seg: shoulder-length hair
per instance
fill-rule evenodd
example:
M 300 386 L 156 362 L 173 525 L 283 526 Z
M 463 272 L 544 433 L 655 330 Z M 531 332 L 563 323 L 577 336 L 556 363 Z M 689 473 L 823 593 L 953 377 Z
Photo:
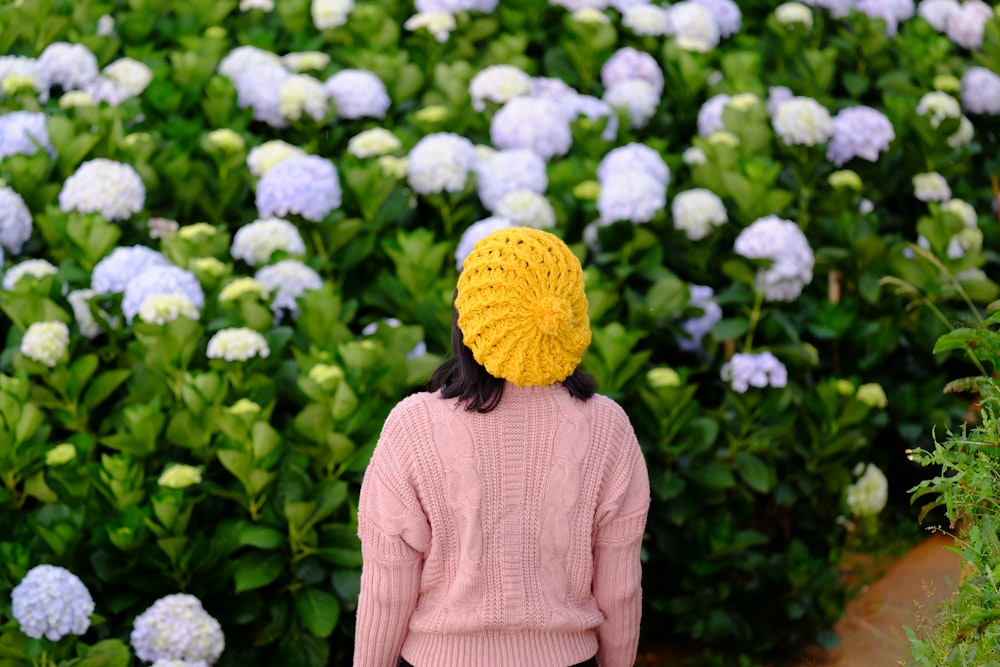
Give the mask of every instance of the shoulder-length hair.
M 430 377 L 425 389 L 432 392 L 440 390 L 443 398 L 456 398 L 469 411 L 486 413 L 496 408 L 502 398 L 505 380 L 492 375 L 475 359 L 471 350 L 464 343 L 464 337 L 458 325 L 458 310 L 452 306 L 452 331 L 451 336 L 452 356 L 441 364 Z M 562 383 L 572 397 L 587 400 L 596 393 L 596 383 L 594 378 L 577 367 Z

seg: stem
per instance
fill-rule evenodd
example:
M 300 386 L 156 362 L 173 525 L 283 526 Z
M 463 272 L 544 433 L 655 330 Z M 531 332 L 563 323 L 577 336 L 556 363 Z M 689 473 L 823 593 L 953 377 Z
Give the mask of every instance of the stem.
M 744 341 L 743 351 L 749 353 L 752 349 L 753 338 L 756 327 L 762 316 L 761 311 L 763 300 L 763 291 L 755 289 L 755 300 L 753 308 L 749 315 L 749 325 L 746 337 Z

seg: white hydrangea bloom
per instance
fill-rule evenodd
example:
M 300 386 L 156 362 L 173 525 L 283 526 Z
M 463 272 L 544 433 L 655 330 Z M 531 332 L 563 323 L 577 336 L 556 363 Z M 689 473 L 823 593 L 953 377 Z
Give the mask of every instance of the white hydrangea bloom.
M 610 224 L 620 220 L 627 220 L 634 224 L 641 224 L 649 221 L 666 206 L 666 186 L 659 180 L 645 171 L 633 169 L 613 173 L 601 182 L 600 192 L 597 202 L 597 207 L 601 223 Z
M 228 302 L 238 299 L 246 294 L 251 294 L 256 296 L 261 299 L 267 299 L 269 295 L 269 290 L 253 278 L 247 277 L 239 277 L 226 284 L 220 291 L 218 297 L 219 302 Z
M 347 152 L 359 158 L 375 157 L 398 151 L 402 146 L 400 141 L 391 131 L 378 127 L 363 131 L 351 138 L 348 143 Z
M 282 129 L 288 126 L 287 116 L 282 106 L 290 113 L 294 113 L 293 105 L 298 104 L 303 109 L 308 101 L 312 109 L 319 103 L 322 95 L 322 104 L 327 105 L 325 91 L 321 93 L 314 88 L 303 90 L 304 86 L 292 86 L 284 97 L 280 94 L 287 80 L 295 76 L 285 68 L 276 54 L 274 62 L 261 61 L 252 68 L 247 68 L 231 79 L 237 93 L 237 106 L 252 110 L 254 119 L 263 122 L 272 127 Z
M 896 138 L 892 122 L 882 112 L 867 106 L 860 105 L 843 109 L 833 118 L 833 133 L 827 149 L 827 158 L 839 167 L 856 157 L 872 162 L 876 161 L 880 153 L 887 151 L 891 142 Z
M 69 327 L 61 321 L 45 321 L 32 323 L 25 332 L 20 343 L 20 352 L 26 357 L 50 367 L 54 367 L 65 357 L 69 344 Z
M 814 19 L 812 11 L 808 6 L 799 2 L 784 2 L 775 8 L 774 15 L 776 20 L 781 24 L 786 26 L 794 24 L 803 24 L 807 29 L 811 29 Z
M 201 661 L 210 666 L 216 662 L 224 650 L 225 640 L 221 627 L 217 620 L 207 613 L 198 599 L 190 594 L 172 594 L 161 598 L 134 619 L 130 642 L 138 658 L 146 662 L 154 662 L 158 660 L 181 660 L 191 663 Z
M 260 178 L 267 174 L 271 169 L 284 160 L 291 157 L 302 157 L 308 155 L 303 149 L 281 140 L 269 140 L 251 149 L 247 156 L 247 165 L 250 171 L 255 177 Z
M 141 321 L 152 324 L 163 325 L 182 317 L 194 320 L 198 319 L 200 315 L 198 310 L 185 295 L 176 293 L 168 294 L 151 294 L 139 307 L 138 316 Z
M 690 166 L 695 166 L 703 164 L 707 161 L 707 156 L 704 151 L 704 150 L 697 146 L 693 146 L 684 150 L 682 154 L 682 159 L 684 163 Z
M 962 199 L 953 198 L 941 203 L 941 211 L 951 213 L 959 217 L 965 227 L 971 228 L 977 226 L 977 215 L 974 207 L 970 204 Z
M 153 294 L 179 294 L 185 296 L 199 311 L 204 305 L 204 293 L 195 275 L 189 271 L 173 265 L 161 266 L 155 265 L 147 268 L 125 286 L 121 307 L 126 320 L 131 323 L 143 303 Z
M 505 195 L 516 190 L 527 190 L 539 194 L 544 193 L 548 184 L 545 161 L 536 153 L 527 149 L 511 149 L 493 152 L 485 158 L 477 160 L 474 168 L 479 198 L 487 210 L 494 212 L 501 198 Z
M 529 94 L 532 89 L 532 78 L 526 73 L 515 66 L 503 64 L 489 66 L 478 72 L 470 81 L 469 90 L 473 109 L 481 112 L 486 109 L 486 101 L 503 104 L 516 97 Z
M 721 369 L 721 378 L 730 383 L 730 387 L 738 393 L 744 393 L 751 387 L 761 388 L 768 387 L 781 388 L 787 386 L 787 370 L 783 363 L 769 351 L 757 353 L 736 353 Z
M 658 151 L 644 144 L 633 142 L 610 150 L 602 159 L 597 168 L 596 173 L 598 180 L 603 183 L 618 174 L 635 170 L 645 172 L 659 182 L 665 190 L 670 181 L 670 170 Z
M 64 212 L 99 213 L 108 221 L 127 220 L 142 210 L 145 204 L 146 189 L 141 177 L 131 165 L 103 158 L 95 158 L 80 165 L 74 174 L 67 178 L 59 195 L 59 205 Z
M 101 37 L 112 37 L 116 35 L 115 26 L 115 21 L 113 16 L 107 14 L 103 14 L 98 19 L 96 27 L 96 34 Z
M 914 175 L 912 181 L 915 197 L 922 201 L 945 201 L 951 198 L 951 191 L 947 181 L 939 172 L 928 172 Z
M 25 276 L 30 276 L 37 279 L 56 274 L 58 270 L 56 266 L 44 259 L 27 259 L 9 268 L 5 274 L 2 283 L 3 289 L 8 291 L 13 289 L 16 284 Z
M 622 18 L 622 24 L 630 30 L 633 34 L 643 36 L 662 36 L 668 34 L 670 24 L 667 11 L 662 7 L 651 4 L 637 4 L 627 8 L 624 12 Z
M 853 516 L 861 518 L 877 516 L 884 508 L 888 499 L 888 480 L 882 471 L 873 464 L 859 464 L 855 467 L 854 474 L 859 478 L 846 488 L 845 501 L 849 511 Z
M 714 290 L 708 286 L 692 284 L 689 288 L 690 295 L 689 306 L 693 308 L 698 308 L 702 310 L 702 315 L 685 320 L 681 325 L 682 328 L 689 336 L 678 338 L 678 346 L 684 351 L 694 353 L 702 350 L 702 339 L 722 317 L 723 313 L 721 306 L 713 300 Z
M 750 259 L 764 259 L 771 260 L 770 266 L 758 270 L 755 287 L 763 293 L 765 301 L 793 301 L 800 295 L 803 288 L 813 280 L 814 255 L 806 237 L 796 223 L 770 214 L 755 221 L 738 235 L 734 243 L 734 252 Z
M 196 661 L 175 660 L 169 659 L 159 659 L 153 663 L 151 667 L 209 667 L 208 663 L 200 660 Z
M 732 0 L 692 0 L 697 4 L 705 8 L 709 11 L 718 27 L 718 31 L 722 38 L 728 37 L 740 31 L 742 23 L 742 14 L 738 4 Z
M 153 80 L 153 73 L 151 68 L 144 63 L 129 57 L 121 57 L 106 66 L 100 74 L 118 85 L 130 97 L 135 97 L 141 94 Z
M 99 66 L 96 56 L 86 45 L 63 42 L 53 42 L 46 47 L 39 56 L 39 63 L 48 72 L 51 84 L 59 86 L 67 91 L 82 88 L 88 83 L 99 75 Z
M 784 102 L 777 109 L 772 119 L 772 124 L 776 133 L 786 145 L 798 145 L 813 146 L 824 143 L 829 140 L 832 135 L 834 128 L 833 120 L 828 110 L 817 101 L 811 98 L 798 96 Z
M 284 259 L 272 265 L 264 266 L 256 272 L 254 279 L 274 296 L 271 307 L 276 316 L 280 317 L 282 311 L 287 310 L 293 318 L 298 316 L 298 308 L 296 300 L 307 291 L 322 288 L 323 281 L 317 272 L 299 260 L 293 259 Z
M 461 192 L 465 187 L 470 171 L 474 168 L 475 156 L 473 144 L 466 138 L 453 133 L 442 132 L 430 134 L 420 139 L 407 155 L 407 177 L 410 187 L 419 194 L 428 194 L 444 192 Z
M 331 161 L 318 156 L 308 155 L 287 158 L 268 171 L 258 182 L 255 201 L 260 217 L 285 217 L 290 214 L 297 214 L 310 221 L 319 222 L 342 204 L 342 192 L 336 167 Z
M 719 27 L 711 11 L 693 0 L 683 0 L 667 8 L 668 32 L 682 50 L 706 53 L 712 50 L 719 44 L 721 37 Z
M 305 51 L 301 52 L 291 52 L 281 56 L 282 64 L 288 69 L 294 72 L 301 72 L 322 70 L 327 67 L 331 59 L 329 55 L 320 51 Z
M 291 121 L 300 121 L 306 116 L 317 122 L 323 121 L 328 111 L 328 99 L 327 92 L 322 82 L 313 77 L 306 74 L 293 74 L 285 78 L 279 92 L 279 107 L 284 119 Z
M 47 117 L 45 113 L 18 110 L 0 115 L 0 159 L 15 154 L 33 155 L 39 150 L 39 146 L 51 155 L 55 156 L 55 150 L 51 144 L 46 125 Z
M 979 114 L 1000 114 L 1000 75 L 984 67 L 972 66 L 964 73 L 961 80 L 961 99 L 964 110 L 970 113 Z
M 601 73 L 601 80 L 606 90 L 623 81 L 634 79 L 641 79 L 648 82 L 653 88 L 657 96 L 662 94 L 664 83 L 662 70 L 653 56 L 648 53 L 629 47 L 623 47 L 615 52 L 602 66 Z
M 423 29 L 427 30 L 434 38 L 437 42 L 442 43 L 447 41 L 451 33 L 456 27 L 456 23 L 455 18 L 452 14 L 443 12 L 418 12 L 404 22 L 404 29 L 414 32 Z
M 122 104 L 133 97 L 126 88 L 103 74 L 89 81 L 82 90 L 94 104 L 106 103 L 111 106 L 118 106 Z
M 473 223 L 463 232 L 455 252 L 456 269 L 461 272 L 465 260 L 472 251 L 476 243 L 487 236 L 499 230 L 515 226 L 511 221 L 500 217 L 492 216 Z
M 44 103 L 48 101 L 51 84 L 48 71 L 38 59 L 16 55 L 1 55 L 0 60 L 0 85 L 9 77 L 29 83 L 34 90 L 39 102 Z M 4 90 L 0 86 L 0 98 Z
M 949 18 L 960 6 L 959 0 L 922 0 L 917 8 L 918 15 L 925 20 L 937 31 L 942 33 L 946 30 Z
M 555 212 L 550 202 L 542 195 L 527 189 L 513 190 L 499 199 L 494 213 L 499 217 L 509 220 L 516 226 L 530 227 L 539 229 L 554 227 L 556 222 Z
M 20 626 L 22 632 L 29 637 L 39 639 L 44 636 L 51 641 L 57 641 L 68 635 L 84 635 L 91 625 L 90 617 L 95 612 L 95 604 L 86 586 L 76 575 L 62 567 L 44 564 L 33 567 L 11 592 L 12 615 Z
M 209 339 L 206 352 L 207 358 L 219 358 L 229 361 L 245 361 L 254 357 L 267 358 L 270 352 L 266 339 L 257 331 L 243 327 L 235 327 L 220 330 Z
M 311 5 L 311 15 L 314 24 L 317 29 L 322 30 L 332 29 L 344 24 L 347 20 L 354 7 L 354 0 L 312 0 Z
M 67 299 L 73 312 L 75 322 L 81 334 L 87 338 L 92 339 L 101 333 L 102 329 L 95 317 L 88 302 L 92 298 L 98 294 L 97 290 L 89 289 L 80 289 L 69 292 Z
M 927 116 L 932 127 L 936 128 L 946 119 L 961 117 L 961 107 L 959 101 L 951 95 L 941 91 L 933 91 L 923 95 L 917 104 L 916 113 L 921 116 Z
M 605 91 L 603 99 L 610 107 L 627 111 L 632 128 L 643 128 L 655 114 L 661 98 L 651 84 L 641 79 L 631 79 L 614 84 Z
M 974 127 L 970 119 L 963 115 L 959 119 L 959 126 L 954 134 L 947 138 L 946 143 L 952 148 L 961 148 L 969 145 L 972 141 L 974 137 Z
M 700 240 L 709 235 L 713 229 L 728 222 L 728 216 L 722 200 L 713 191 L 703 188 L 695 188 L 679 192 L 671 201 L 671 208 L 674 225 L 677 229 L 682 230 L 690 240 Z
M 370 71 L 358 69 L 346 69 L 336 73 L 325 81 L 324 88 L 337 107 L 337 113 L 340 118 L 354 119 L 368 117 L 380 119 L 384 117 L 391 104 L 385 85 L 379 77 Z
M 19 194 L 9 187 L 0 184 L 0 246 L 14 254 L 20 253 L 23 245 L 31 236 L 33 224 L 30 211 Z
M 532 97 L 517 97 L 506 103 L 494 116 L 491 123 L 490 132 L 492 143 L 500 149 L 526 148 L 535 152 L 546 160 L 567 154 L 572 144 L 572 131 L 565 113 L 556 103 L 548 99 Z
M 980 0 L 964 0 L 959 7 L 948 16 L 945 33 L 956 44 L 966 49 L 976 50 L 981 47 L 984 35 L 986 23 L 993 17 L 994 13 L 990 5 Z
M 161 253 L 145 246 L 138 245 L 126 247 L 117 247 L 111 253 L 100 260 L 93 268 L 91 279 L 91 287 L 98 293 L 102 294 L 123 292 L 128 283 L 148 268 L 152 266 L 170 266 L 169 260 Z
M 96 106 L 97 102 L 89 93 L 83 90 L 68 90 L 59 98 L 58 103 L 60 109 L 69 109 Z
M 247 12 L 254 9 L 258 9 L 264 12 L 272 12 L 275 6 L 274 0 L 240 0 L 239 6 L 240 12 Z
M 274 252 L 281 251 L 293 255 L 303 255 L 307 252 L 304 242 L 297 228 L 289 221 L 279 218 L 270 217 L 256 220 L 238 229 L 234 235 L 231 247 L 231 253 L 234 258 L 241 260 L 252 266 L 257 266 L 267 263 Z
M 217 68 L 218 73 L 235 82 L 245 72 L 263 67 L 284 66 L 281 57 L 270 51 L 251 45 L 243 45 L 235 48 L 222 58 Z

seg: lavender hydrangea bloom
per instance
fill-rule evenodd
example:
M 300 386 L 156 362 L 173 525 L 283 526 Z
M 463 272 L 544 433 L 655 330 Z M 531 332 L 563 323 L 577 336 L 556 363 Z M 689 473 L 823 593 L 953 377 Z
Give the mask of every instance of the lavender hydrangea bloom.
M 65 212 L 76 211 L 82 213 L 99 213 L 109 221 L 126 220 L 143 209 L 146 195 L 145 185 L 138 173 L 131 165 L 103 158 L 96 158 L 83 163 L 77 169 L 64 183 L 59 195 L 59 206 Z
M 416 192 L 423 195 L 444 192 L 460 192 L 465 188 L 470 171 L 474 168 L 476 158 L 473 144 L 466 138 L 453 133 L 431 133 L 421 139 L 410 151 L 407 157 L 407 176 L 410 187 Z
M 613 141 L 618 133 L 618 117 L 610 105 L 604 101 L 589 95 L 577 95 L 573 103 L 568 108 L 571 122 L 582 116 L 593 122 L 607 117 L 607 123 L 601 135 L 605 141 Z
M 886 35 L 892 37 L 896 35 L 898 28 L 898 19 L 894 7 L 885 0 L 858 0 L 855 7 L 856 11 L 863 13 L 872 19 L 881 19 L 885 21 L 886 25 Z
M 281 317 L 283 311 L 287 310 L 293 317 L 297 317 L 299 312 L 296 300 L 307 291 L 322 288 L 323 281 L 319 274 L 301 261 L 293 259 L 284 259 L 272 265 L 263 267 L 256 272 L 254 279 L 268 290 L 274 297 L 271 304 L 271 308 L 277 318 Z
M 702 309 L 703 315 L 685 320 L 681 325 L 683 330 L 689 335 L 678 339 L 678 344 L 681 350 L 693 353 L 701 351 L 703 347 L 701 342 L 703 338 L 722 317 L 723 313 L 721 306 L 713 300 L 714 290 L 708 286 L 692 284 L 689 288 L 690 294 L 689 307 Z
M 654 178 L 665 190 L 670 180 L 670 170 L 660 154 L 654 149 L 644 144 L 633 142 L 613 149 L 604 156 L 598 166 L 596 173 L 598 180 L 603 182 L 613 177 L 617 174 L 635 170 L 643 172 Z
M 971 50 L 979 49 L 982 44 L 986 23 L 993 17 L 993 10 L 988 4 L 979 0 L 965 0 L 948 18 L 945 33 L 952 41 L 964 48 Z
M 603 99 L 611 108 L 626 110 L 632 128 L 643 128 L 655 114 L 661 98 L 650 83 L 642 79 L 631 79 L 616 83 L 607 89 Z
M 225 640 L 221 627 L 217 620 L 207 613 L 198 599 L 190 594 L 172 594 L 161 598 L 135 618 L 130 638 L 130 642 L 138 658 L 147 662 L 154 662 L 158 660 L 182 660 L 188 663 L 202 661 L 210 666 L 216 662 L 224 650 Z
M 86 633 L 90 626 L 90 616 L 94 613 L 95 604 L 87 588 L 77 576 L 62 567 L 44 564 L 33 567 L 11 592 L 12 614 L 25 635 L 37 639 L 44 637 L 52 641 L 57 641 L 69 634 L 80 635 Z
M 379 77 L 370 71 L 359 69 L 346 69 L 336 73 L 325 81 L 324 88 L 337 107 L 338 116 L 349 119 L 368 117 L 380 119 L 384 117 L 391 103 L 385 85 Z
M 961 82 L 961 99 L 964 110 L 970 113 L 979 114 L 995 114 L 1000 113 L 1000 75 L 984 67 L 975 66 L 969 68 L 963 75 Z
M 293 75 L 281 63 L 280 59 L 275 62 L 262 62 L 257 66 L 242 71 L 232 82 L 237 92 L 237 105 L 241 108 L 248 108 L 252 110 L 254 119 L 265 123 L 272 127 L 281 129 L 289 126 L 281 107 L 281 96 L 274 91 L 282 91 L 285 84 Z
M 0 246 L 14 254 L 20 253 L 23 245 L 30 237 L 32 232 L 32 217 L 30 212 L 20 195 L 10 187 L 0 185 Z
M 641 224 L 649 221 L 666 206 L 666 188 L 663 182 L 646 172 L 635 169 L 614 173 L 602 181 L 597 206 L 602 224 L 610 224 L 623 219 L 635 224 Z
M 572 145 L 572 134 L 570 124 L 564 111 L 554 102 L 548 99 L 532 97 L 517 97 L 506 103 L 493 117 L 490 129 L 491 140 L 496 147 L 502 149 L 524 148 L 532 150 L 546 160 L 566 154 Z
M 837 166 L 841 166 L 853 158 L 857 157 L 874 163 L 881 152 L 888 150 L 889 145 L 896 137 L 891 121 L 882 112 L 867 106 L 856 106 L 841 110 L 833 119 L 833 134 L 827 148 L 827 158 Z
M 178 294 L 184 296 L 200 311 L 204 305 L 204 294 L 200 284 L 194 274 L 180 267 L 171 265 L 155 265 L 148 268 L 138 275 L 125 286 L 121 307 L 127 321 L 131 323 L 146 299 L 154 294 Z
M 710 9 L 691 0 L 683 0 L 667 8 L 668 33 L 674 38 L 677 45 L 683 50 L 699 52 L 708 52 L 718 46 L 720 39 L 720 29 L 715 17 Z
M 493 216 L 478 221 L 469 226 L 463 233 L 457 246 L 455 253 L 456 267 L 458 271 L 462 270 L 465 260 L 472 251 L 477 242 L 496 231 L 514 226 L 512 222 L 504 218 Z
M 772 260 L 770 266 L 758 270 L 756 282 L 766 301 L 777 301 L 790 302 L 798 297 L 805 286 L 811 282 L 814 263 L 814 255 L 806 237 L 796 223 L 770 215 L 755 221 L 738 235 L 734 243 L 734 252 L 748 258 Z
M 544 193 L 548 184 L 545 161 L 536 153 L 527 149 L 513 149 L 498 151 L 477 162 L 474 168 L 475 172 L 479 197 L 485 208 L 492 212 L 504 195 L 514 191 L 524 189 L 540 194 Z
M 124 292 L 127 285 L 147 269 L 156 266 L 171 266 L 170 262 L 162 253 L 145 246 L 137 245 L 116 247 L 111 253 L 100 260 L 93 268 L 91 278 L 91 288 L 97 293 L 102 294 L 119 293 Z
M 698 111 L 697 122 L 698 132 L 700 136 L 708 136 L 717 131 L 725 129 L 722 118 L 723 111 L 726 105 L 731 99 L 730 95 L 723 93 L 719 93 L 706 100 Z
M 601 71 L 601 79 L 605 89 L 610 88 L 617 83 L 632 79 L 641 79 L 647 81 L 653 88 L 657 96 L 662 94 L 664 83 L 662 70 L 653 56 L 648 53 L 629 47 L 623 47 L 614 53 L 603 65 Z
M 741 12 L 737 3 L 732 0 L 692 0 L 697 4 L 702 6 L 709 10 L 717 24 L 721 37 L 726 38 L 738 32 L 741 28 L 742 16 Z
M 936 30 L 942 33 L 946 30 L 949 18 L 959 8 L 960 4 L 957 0 L 922 0 L 917 9 L 918 15 L 926 21 Z
M 787 368 L 770 352 L 766 351 L 758 353 L 737 353 L 721 368 L 721 375 L 722 379 L 729 382 L 732 389 L 738 393 L 745 393 L 751 386 L 759 388 L 770 386 L 776 388 L 787 386 Z
M 33 155 L 41 148 L 55 157 L 55 150 L 52 145 L 48 133 L 46 123 L 47 118 L 45 113 L 26 111 L 13 111 L 0 115 L 0 159 L 16 154 Z
M 255 202 L 261 217 L 285 217 L 290 214 L 297 214 L 310 221 L 319 222 L 341 205 L 342 193 L 337 171 L 332 162 L 319 156 L 307 155 L 286 158 L 271 169 L 258 181 Z
M 39 101 L 43 104 L 49 100 L 49 96 L 51 84 L 48 71 L 37 58 L 15 55 L 2 55 L 0 59 L 0 83 L 9 76 L 22 77 L 30 81 Z
M 41 53 L 38 60 L 41 65 L 48 73 L 52 84 L 59 86 L 66 90 L 81 89 L 99 75 L 99 66 L 96 56 L 85 44 L 74 44 L 66 42 L 55 42 L 48 45 Z

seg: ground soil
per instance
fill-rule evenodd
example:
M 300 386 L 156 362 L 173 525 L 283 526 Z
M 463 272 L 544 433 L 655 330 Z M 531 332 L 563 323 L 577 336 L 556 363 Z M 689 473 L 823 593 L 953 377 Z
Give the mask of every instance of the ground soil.
M 905 628 L 911 628 L 919 634 L 930 622 L 939 604 L 951 595 L 958 583 L 961 568 L 959 555 L 950 548 L 954 540 L 942 534 L 934 534 L 892 562 L 875 564 L 879 573 L 873 582 L 860 588 L 834 629 L 841 639 L 840 647 L 832 650 L 813 648 L 804 651 L 799 661 L 789 667 L 895 667 L 908 664 L 911 656 Z M 662 644 L 645 644 L 640 649 L 638 667 L 697 667 L 685 655 L 684 647 Z M 845 576 L 851 578 L 872 564 L 856 563 L 845 567 Z

